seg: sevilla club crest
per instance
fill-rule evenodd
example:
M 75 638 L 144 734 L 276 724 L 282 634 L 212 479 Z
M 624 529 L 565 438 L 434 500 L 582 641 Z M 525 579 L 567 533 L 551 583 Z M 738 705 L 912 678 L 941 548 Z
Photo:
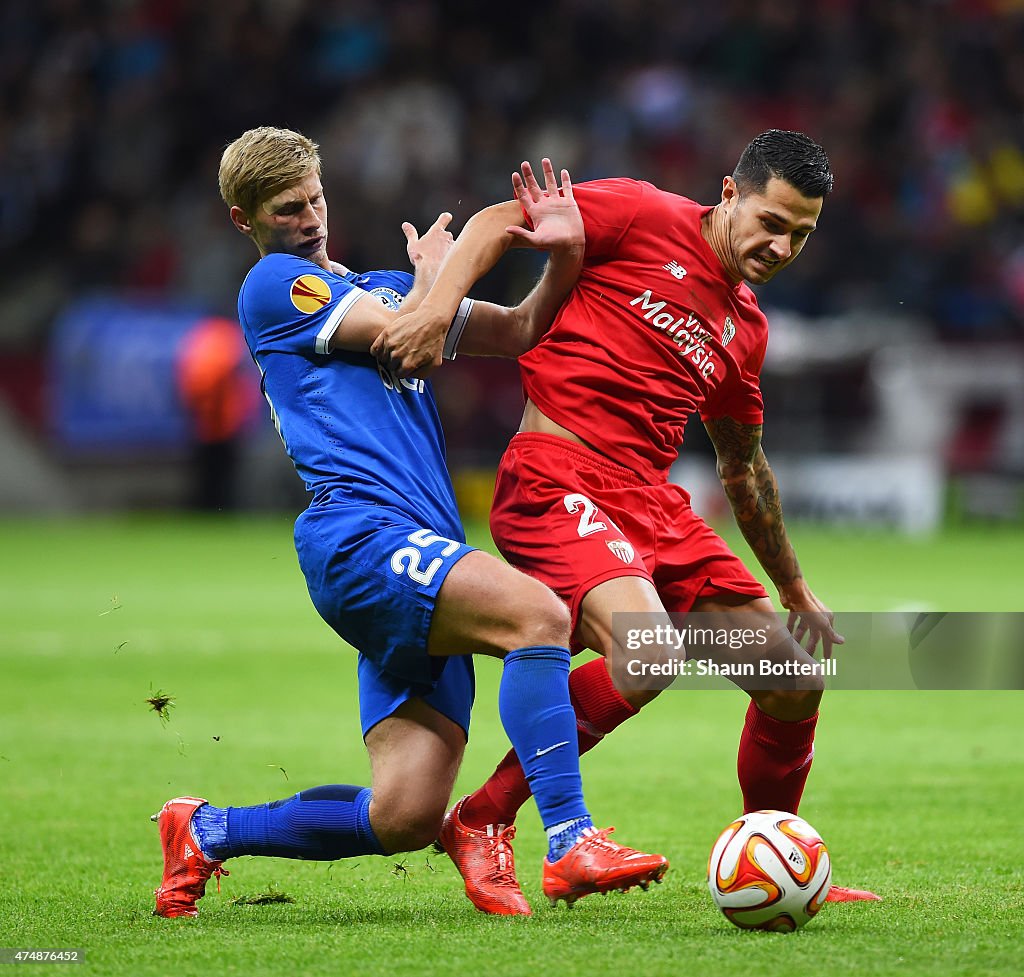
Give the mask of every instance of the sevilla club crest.
M 730 316 L 726 316 L 723 327 L 722 334 L 722 343 L 723 347 L 728 346 L 734 337 L 736 333 L 735 325 Z
M 625 564 L 629 564 L 633 562 L 635 552 L 631 544 L 624 540 L 614 540 L 606 542 L 610 551 Z

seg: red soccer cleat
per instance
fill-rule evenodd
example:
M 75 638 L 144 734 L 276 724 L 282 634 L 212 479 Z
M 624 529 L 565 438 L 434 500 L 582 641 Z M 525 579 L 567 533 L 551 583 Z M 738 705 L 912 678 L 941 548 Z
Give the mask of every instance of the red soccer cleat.
M 196 809 L 208 801 L 194 797 L 177 797 L 166 802 L 160 812 L 150 818 L 158 822 L 164 857 L 164 869 L 161 886 L 155 890 L 156 904 L 154 914 L 162 917 L 197 916 L 196 901 L 203 897 L 207 880 L 212 876 L 219 878 L 230 874 L 221 868 L 222 862 L 209 860 L 204 856 L 190 831 L 190 819 Z
M 616 844 L 607 838 L 614 828 L 607 828 L 588 832 L 564 855 L 553 864 L 545 857 L 543 869 L 543 891 L 553 905 L 561 898 L 569 905 L 587 894 L 614 890 L 627 891 L 635 885 L 646 891 L 652 881 L 659 884 L 670 866 L 664 856 L 644 853 Z
M 462 797 L 445 815 L 436 846 L 448 854 L 464 880 L 466 894 L 475 907 L 482 912 L 499 915 L 531 915 L 532 911 L 523 894 L 516 878 L 511 842 L 515 834 L 515 826 L 490 825 L 483 829 L 469 828 L 461 822 L 459 815 L 466 797 Z
M 826 902 L 848 902 L 871 901 L 882 901 L 881 897 L 874 893 L 867 890 L 862 890 L 833 885 L 832 884 L 826 897 Z

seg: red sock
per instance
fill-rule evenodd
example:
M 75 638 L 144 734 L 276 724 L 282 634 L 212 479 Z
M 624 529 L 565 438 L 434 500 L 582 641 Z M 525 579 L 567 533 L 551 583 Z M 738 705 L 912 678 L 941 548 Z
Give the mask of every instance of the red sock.
M 813 759 L 813 743 L 817 714 L 803 721 L 787 722 L 776 719 L 763 712 L 751 700 L 740 741 L 737 768 L 744 804 L 744 813 L 770 808 L 796 814 Z
M 614 686 L 603 658 L 596 658 L 572 670 L 569 679 L 570 698 L 576 714 L 579 749 L 581 755 L 594 747 L 604 736 L 638 711 L 624 699 Z M 460 813 L 461 821 L 469 827 L 481 828 L 491 824 L 513 824 L 520 807 L 531 797 L 531 790 L 514 750 L 510 750 L 487 781 L 463 803 Z

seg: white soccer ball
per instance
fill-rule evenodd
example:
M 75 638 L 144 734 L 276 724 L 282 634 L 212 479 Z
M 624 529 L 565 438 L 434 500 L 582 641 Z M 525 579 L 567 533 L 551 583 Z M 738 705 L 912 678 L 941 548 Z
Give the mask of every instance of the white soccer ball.
M 824 903 L 831 884 L 831 863 L 827 848 L 816 830 L 796 815 L 779 811 L 759 811 L 742 815 L 721 833 L 710 854 L 707 881 L 713 900 L 727 918 L 739 928 L 789 932 L 801 927 L 817 914 Z

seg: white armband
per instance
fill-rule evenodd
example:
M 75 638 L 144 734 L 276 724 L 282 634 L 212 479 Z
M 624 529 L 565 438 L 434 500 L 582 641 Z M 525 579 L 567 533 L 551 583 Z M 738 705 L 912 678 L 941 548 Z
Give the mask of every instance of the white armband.
M 467 297 L 462 300 L 448 330 L 444 344 L 442 354 L 443 359 L 453 361 L 456 357 L 456 351 L 465 327 L 472 312 L 474 301 Z

